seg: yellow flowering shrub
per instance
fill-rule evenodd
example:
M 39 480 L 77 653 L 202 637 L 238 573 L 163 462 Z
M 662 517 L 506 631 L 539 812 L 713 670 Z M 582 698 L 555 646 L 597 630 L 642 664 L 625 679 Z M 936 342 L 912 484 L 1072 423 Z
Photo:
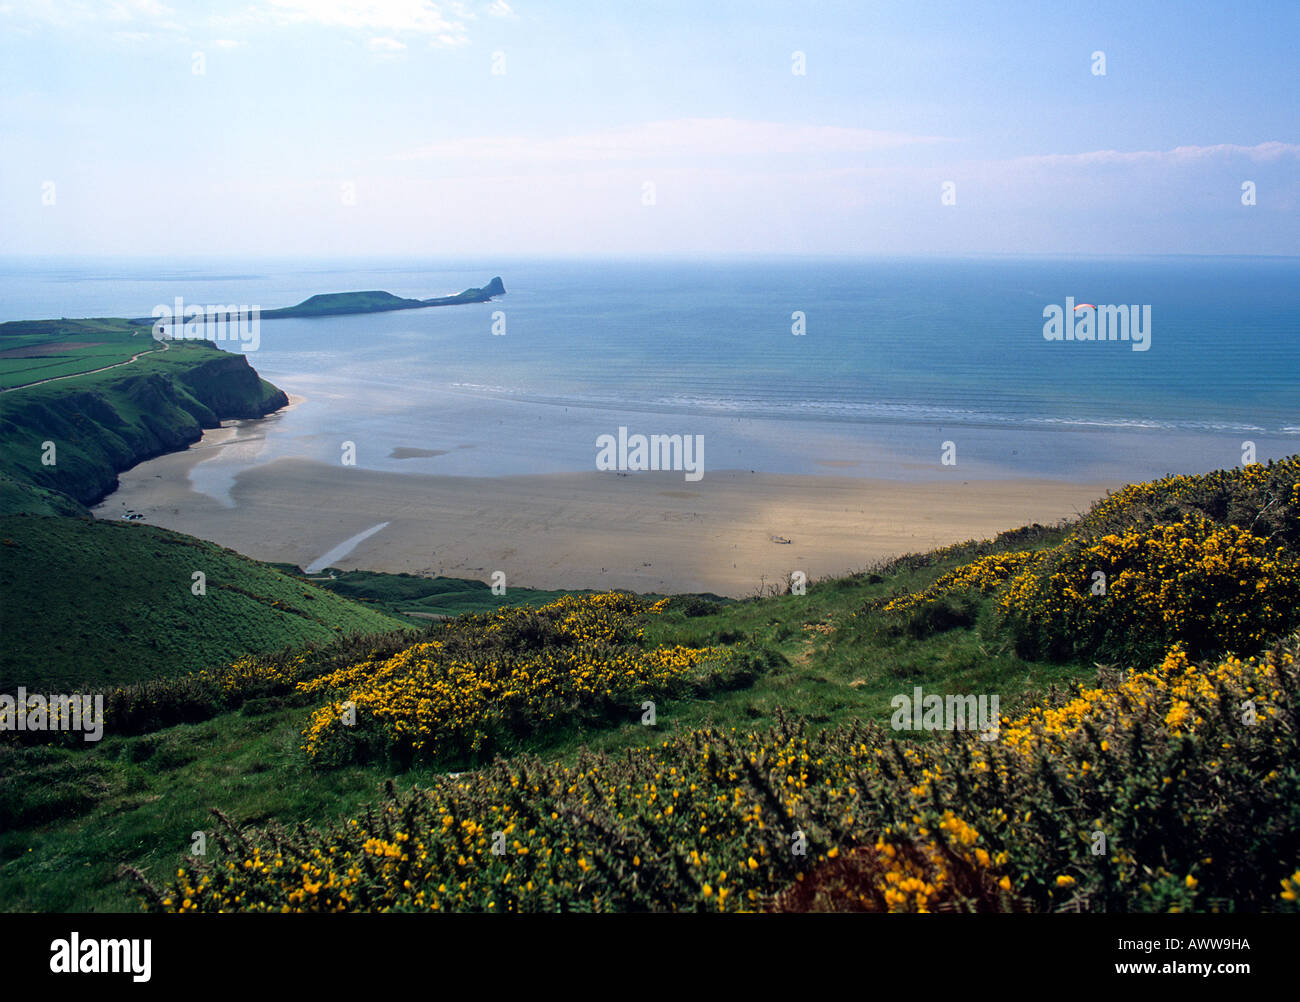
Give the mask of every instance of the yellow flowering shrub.
M 516 738 L 570 719 L 605 719 L 634 707 L 639 716 L 641 698 L 669 694 L 684 684 L 709 677 L 732 659 L 724 649 L 676 646 L 642 649 L 644 616 L 660 613 L 664 603 L 651 604 L 625 593 L 563 597 L 538 609 L 503 608 L 491 614 L 465 617 L 448 626 L 440 638 L 417 644 L 387 658 L 358 663 L 298 684 L 299 692 L 331 696 L 329 702 L 315 710 L 303 732 L 303 750 L 315 764 L 332 764 L 381 752 L 404 761 L 452 756 L 484 758 Z
M 985 556 L 943 575 L 927 588 L 891 600 L 884 607 L 885 612 L 903 612 L 933 601 L 941 596 L 958 591 L 972 589 L 985 593 L 993 592 L 999 588 L 1011 577 L 1031 565 L 1038 556 L 1037 551 L 1018 551 Z
M 996 595 L 996 607 L 1023 657 L 1061 657 L 1096 655 L 1145 660 L 1175 642 L 1183 642 L 1194 655 L 1256 648 L 1300 623 L 1300 456 L 1282 461 L 1129 485 L 1097 502 L 1059 544 L 1045 549 L 991 553 L 946 573 L 927 588 L 867 606 L 905 615 L 905 625 L 915 636 L 974 623 L 978 608 L 970 596 L 975 592 Z
M 146 907 L 158 910 L 349 911 L 877 910 L 1244 910 L 1293 908 L 1300 837 L 1300 743 L 1296 726 L 1300 637 L 1256 657 L 1196 664 L 1178 647 L 1152 668 L 1065 696 L 1004 721 L 996 742 L 956 732 L 916 745 L 874 725 L 858 723 L 810 733 L 799 720 L 751 734 L 707 728 L 625 755 L 587 754 L 572 765 L 519 757 L 387 801 L 353 820 L 322 830 L 247 832 L 228 824 L 207 862 L 188 861 L 160 888 L 135 874 Z
M 244 656 L 227 665 L 212 669 L 202 669 L 198 674 L 202 680 L 217 685 L 225 697 L 294 685 L 306 660 L 306 655 L 300 654 L 290 659 L 272 657 Z
M 1095 503 L 1077 524 L 1075 532 L 1080 536 L 1099 536 L 1136 526 L 1142 527 L 1179 522 L 1191 516 L 1207 517 L 1218 523 L 1245 529 L 1265 538 L 1271 538 L 1294 552 L 1300 550 L 1300 524 L 1296 517 L 1300 512 L 1300 457 L 1293 456 L 1281 461 L 1220 470 L 1197 475 L 1180 474 L 1145 483 L 1131 484 Z
M 1022 649 L 1060 656 L 1077 652 L 1127 654 L 1182 642 L 1194 653 L 1255 648 L 1295 623 L 1300 602 L 1300 561 L 1291 553 L 1245 530 L 1196 517 L 1172 524 L 1135 528 L 1061 546 L 1039 566 L 1031 567 L 1010 580 L 998 598 L 998 608 L 1021 637 Z
M 1300 910 L 1300 867 L 1298 867 L 1293 874 L 1280 880 L 1282 890 L 1279 895 L 1280 900 L 1286 903 L 1282 907 L 1287 910 L 1293 911 Z

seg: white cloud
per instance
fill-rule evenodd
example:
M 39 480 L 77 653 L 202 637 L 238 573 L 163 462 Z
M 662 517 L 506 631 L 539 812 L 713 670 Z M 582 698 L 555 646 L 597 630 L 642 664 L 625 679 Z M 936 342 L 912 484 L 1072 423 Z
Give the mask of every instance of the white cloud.
M 376 37 L 370 39 L 368 45 L 371 52 L 383 55 L 394 55 L 407 49 L 406 44 L 390 37 Z
M 169 7 L 155 0 L 115 0 L 103 7 L 104 16 L 109 20 L 122 21 L 133 21 L 139 19 L 155 19 L 172 17 L 175 12 Z
M 504 18 L 514 16 L 513 8 L 504 0 L 495 0 L 486 7 L 488 14 L 494 17 Z
M 833 126 L 799 125 L 731 119 L 678 119 L 553 139 L 541 139 L 519 136 L 474 138 L 437 142 L 397 155 L 395 159 L 483 159 L 529 163 L 606 162 L 613 160 L 642 160 L 654 157 L 695 158 L 779 154 L 867 153 L 917 144 L 944 142 L 943 138 L 892 132 Z
M 463 36 L 464 26 L 459 22 L 446 18 L 438 5 L 426 0 L 270 0 L 259 11 L 272 22 L 289 25 L 312 24 L 324 27 L 399 33 L 405 32 L 459 38 Z

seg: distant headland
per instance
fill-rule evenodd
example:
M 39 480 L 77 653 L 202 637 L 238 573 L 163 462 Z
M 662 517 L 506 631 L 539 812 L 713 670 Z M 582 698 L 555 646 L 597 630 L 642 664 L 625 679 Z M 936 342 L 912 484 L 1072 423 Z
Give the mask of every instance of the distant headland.
M 467 289 L 456 295 L 423 299 L 409 299 L 396 296 L 386 291 L 366 291 L 331 293 L 314 295 L 294 306 L 259 311 L 259 319 L 305 318 L 350 315 L 489 302 L 492 298 L 507 293 L 500 276 L 491 279 L 484 287 Z M 158 321 L 157 310 L 154 317 L 133 319 L 127 322 L 133 326 L 155 325 Z M 240 307 L 217 307 L 219 311 L 235 311 Z
M 506 291 L 500 277 L 493 277 L 485 287 L 467 289 L 456 295 L 423 299 L 409 299 L 395 296 L 385 291 L 369 291 L 321 294 L 315 295 L 294 306 L 261 311 L 261 319 L 347 315 L 488 302 L 495 296 L 504 295 Z

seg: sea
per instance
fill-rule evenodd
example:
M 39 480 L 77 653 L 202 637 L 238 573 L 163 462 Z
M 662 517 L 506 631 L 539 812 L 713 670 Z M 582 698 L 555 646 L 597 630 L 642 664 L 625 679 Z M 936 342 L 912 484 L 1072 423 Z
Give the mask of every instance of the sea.
M 261 375 L 296 398 L 284 413 L 240 428 L 241 443 L 194 467 L 195 487 L 223 497 L 239 471 L 290 455 L 338 464 L 347 452 L 361 469 L 481 477 L 594 470 L 600 435 L 701 435 L 704 470 L 827 475 L 923 481 L 1027 477 L 1114 483 L 1280 458 L 1300 451 L 1300 258 L 1178 256 L 1073 258 L 967 257 L 961 258 L 303 260 L 0 259 L 0 320 L 98 316 L 150 317 L 158 304 L 287 307 L 318 293 L 381 290 L 412 299 L 446 295 L 502 277 L 507 294 L 490 303 L 351 316 L 261 321 L 256 350 L 243 352 Z M 1072 321 L 1080 304 L 1149 308 L 1145 351 L 1130 341 L 1047 340 L 1043 330 L 1054 305 Z

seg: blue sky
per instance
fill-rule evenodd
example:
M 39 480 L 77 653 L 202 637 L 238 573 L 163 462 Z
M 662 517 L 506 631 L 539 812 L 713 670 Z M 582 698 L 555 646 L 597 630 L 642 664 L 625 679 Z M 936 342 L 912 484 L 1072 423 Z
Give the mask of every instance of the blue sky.
M 245 0 L 211 3 L 153 0 L 0 0 L 0 251 L 7 254 L 336 255 L 1169 253 L 1300 254 L 1300 4 L 1088 3 L 1051 11 L 1048 4 L 539 2 L 532 0 Z M 1242 205 L 1242 184 L 1254 183 L 1256 205 Z M 1105 75 L 1096 74 L 1093 52 L 1104 52 Z M 802 52 L 807 73 L 791 72 Z

